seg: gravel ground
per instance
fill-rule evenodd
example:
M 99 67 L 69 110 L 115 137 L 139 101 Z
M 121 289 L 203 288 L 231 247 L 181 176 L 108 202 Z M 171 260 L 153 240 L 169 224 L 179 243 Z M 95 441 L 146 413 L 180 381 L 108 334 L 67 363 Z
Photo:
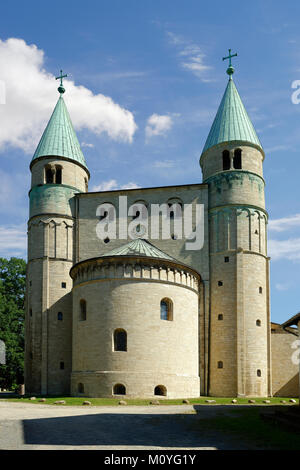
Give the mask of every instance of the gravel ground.
M 76 450 L 80 449 L 107 450 L 166 450 L 198 450 L 250 449 L 244 443 L 223 433 L 217 433 L 201 428 L 201 418 L 215 417 L 217 413 L 230 413 L 231 407 L 219 405 L 209 406 L 176 405 L 172 406 L 121 406 L 117 407 L 75 406 L 31 404 L 0 401 L 0 450 L 30 450 L 35 449 Z

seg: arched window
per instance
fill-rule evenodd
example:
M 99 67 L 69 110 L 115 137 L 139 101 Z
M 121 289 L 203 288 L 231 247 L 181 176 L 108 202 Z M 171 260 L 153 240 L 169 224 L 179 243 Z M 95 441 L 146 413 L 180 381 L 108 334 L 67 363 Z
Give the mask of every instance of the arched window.
M 257 371 L 257 377 L 261 377 L 261 371 L 259 368 Z
M 259 326 L 260 328 L 261 324 L 261 320 L 258 319 L 256 322 L 256 326 Z
M 54 174 L 53 170 L 49 167 L 46 167 L 45 170 L 45 178 L 46 184 L 52 184 L 54 181 Z
M 63 319 L 63 313 L 62 312 L 58 312 L 57 316 L 57 320 L 60 321 L 64 320 Z
M 62 167 L 60 166 L 56 166 L 56 175 L 55 180 L 56 184 L 61 184 L 62 182 Z
M 222 154 L 223 160 L 223 170 L 229 170 L 230 168 L 230 154 L 228 150 L 224 150 Z
M 115 384 L 113 388 L 113 394 L 116 395 L 126 395 L 126 387 L 122 384 Z
M 114 331 L 114 351 L 127 351 L 127 334 L 125 330 L 121 329 L 118 329 Z
M 223 362 L 222 361 L 218 361 L 218 368 L 221 369 L 223 368 Z
M 162 385 L 159 385 L 155 387 L 154 391 L 154 395 L 165 396 L 167 395 L 167 391 L 166 387 Z
M 79 320 L 81 321 L 85 321 L 86 319 L 87 312 L 86 307 L 86 301 L 83 299 L 81 299 L 80 302 L 80 311 Z
M 218 316 L 218 320 L 221 320 L 219 321 L 223 320 L 223 314 L 219 314 Z
M 82 394 L 83 392 L 84 394 L 84 384 L 80 383 L 78 383 L 78 393 Z
M 160 318 L 163 320 L 173 321 L 173 304 L 171 300 L 167 298 L 165 298 L 161 300 L 160 307 Z
M 242 169 L 242 153 L 241 149 L 235 149 L 234 153 L 233 166 L 236 169 Z

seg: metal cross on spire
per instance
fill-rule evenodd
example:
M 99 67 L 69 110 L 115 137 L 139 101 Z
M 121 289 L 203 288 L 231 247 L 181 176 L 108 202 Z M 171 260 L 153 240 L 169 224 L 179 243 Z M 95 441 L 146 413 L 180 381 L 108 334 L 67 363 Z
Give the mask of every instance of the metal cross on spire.
M 63 71 L 61 70 L 60 69 L 60 74 L 57 78 L 56 76 L 56 80 L 60 79 L 60 86 L 58 88 L 59 93 L 62 94 L 65 92 L 65 88 L 63 86 L 63 78 L 67 77 L 68 76 L 67 74 L 63 75 Z
M 227 57 L 223 57 L 223 61 L 227 59 L 229 59 L 229 66 L 227 70 L 228 71 L 226 71 L 230 78 L 231 80 L 231 76 L 234 72 L 234 69 L 231 63 L 231 61 L 232 57 L 236 57 L 237 55 L 237 53 L 233 54 L 231 54 L 231 49 L 229 49 L 229 55 Z

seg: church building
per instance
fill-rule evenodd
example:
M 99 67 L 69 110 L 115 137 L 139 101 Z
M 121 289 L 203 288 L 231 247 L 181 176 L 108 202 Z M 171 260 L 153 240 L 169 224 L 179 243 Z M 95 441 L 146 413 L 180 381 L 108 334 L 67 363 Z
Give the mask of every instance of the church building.
M 175 398 L 206 396 L 251 397 L 266 397 L 274 394 L 273 367 L 278 372 L 278 362 L 272 363 L 269 274 L 269 258 L 267 252 L 267 230 L 268 216 L 265 206 L 265 181 L 263 175 L 264 150 L 243 104 L 233 80 L 234 71 L 229 53 L 228 79 L 225 91 L 200 157 L 202 183 L 96 192 L 88 192 L 89 171 L 63 98 L 65 90 L 61 78 L 58 101 L 30 164 L 32 177 L 29 197 L 27 295 L 25 357 L 25 393 L 98 397 L 129 397 L 152 398 L 156 396 Z M 283 380 L 279 375 L 276 379 L 275 394 L 298 373 L 296 365 Z M 283 335 L 296 339 L 283 329 Z M 289 340 L 282 347 L 291 348 Z

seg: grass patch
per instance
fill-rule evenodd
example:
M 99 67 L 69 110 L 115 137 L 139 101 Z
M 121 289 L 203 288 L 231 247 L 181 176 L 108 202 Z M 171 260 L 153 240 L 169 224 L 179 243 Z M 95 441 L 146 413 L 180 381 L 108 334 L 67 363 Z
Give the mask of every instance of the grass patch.
M 258 407 L 233 409 L 230 414 L 224 414 L 208 419 L 204 418 L 199 421 L 202 433 L 205 429 L 228 433 L 236 437 L 238 436 L 240 442 L 248 444 L 263 449 L 269 450 L 273 449 L 280 450 L 300 450 L 300 435 L 292 431 L 285 430 L 281 427 L 265 421 L 260 415 L 262 410 Z
M 84 400 L 90 401 L 93 406 L 118 406 L 120 400 L 125 400 L 128 405 L 143 406 L 150 405 L 150 402 L 154 400 L 159 400 L 160 404 L 167 405 L 183 405 L 183 399 L 165 399 L 157 396 L 152 399 L 128 399 L 124 396 L 119 398 L 99 398 L 60 396 L 40 396 L 36 395 L 36 400 L 30 400 L 30 397 L 5 397 L 0 399 L 1 400 L 37 404 L 41 404 L 38 399 L 45 398 L 46 400 L 44 404 L 53 405 L 55 401 L 64 400 L 67 404 L 59 406 L 81 406 Z M 233 398 L 207 397 L 200 397 L 198 398 L 194 398 L 188 399 L 191 405 L 201 405 L 214 406 L 206 403 L 206 400 L 215 400 L 218 405 L 229 405 L 236 406 L 231 403 Z M 270 398 L 263 398 L 255 399 L 255 404 L 267 406 L 276 405 L 281 405 L 281 400 L 285 400 L 289 404 L 290 398 L 272 397 Z M 238 398 L 237 401 L 237 405 L 248 404 L 248 398 Z M 263 400 L 270 400 L 270 404 L 264 404 Z M 300 399 L 295 399 L 298 404 Z M 286 406 L 283 403 L 282 406 Z

